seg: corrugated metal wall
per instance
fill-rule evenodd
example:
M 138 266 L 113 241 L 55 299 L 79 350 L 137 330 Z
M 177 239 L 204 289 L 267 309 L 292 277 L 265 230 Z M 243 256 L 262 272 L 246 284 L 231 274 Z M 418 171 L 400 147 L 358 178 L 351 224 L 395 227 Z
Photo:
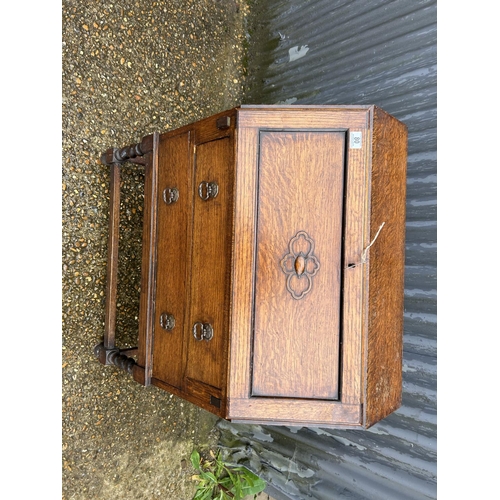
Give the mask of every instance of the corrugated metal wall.
M 249 25 L 250 41 L 247 103 L 360 104 L 376 104 L 406 123 L 409 129 L 405 298 L 404 356 L 404 391 L 402 408 L 367 431 L 339 431 L 311 428 L 266 427 L 220 423 L 221 445 L 230 448 L 234 460 L 247 464 L 269 481 L 271 494 L 277 498 L 291 498 L 395 500 L 436 498 L 436 243 L 437 239 L 436 132 L 437 121 L 436 100 L 437 75 L 436 1 L 394 0 L 309 0 L 281 0 L 253 4 L 253 22 Z

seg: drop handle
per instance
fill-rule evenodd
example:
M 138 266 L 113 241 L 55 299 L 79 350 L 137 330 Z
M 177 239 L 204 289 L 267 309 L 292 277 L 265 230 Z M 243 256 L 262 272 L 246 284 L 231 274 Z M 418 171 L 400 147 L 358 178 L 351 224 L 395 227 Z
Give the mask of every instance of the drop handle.
M 198 187 L 198 194 L 202 200 L 207 201 L 214 198 L 218 195 L 219 189 L 218 184 L 215 182 L 202 181 Z
M 179 190 L 175 187 L 168 187 L 163 190 L 163 199 L 166 204 L 169 205 L 177 202 L 179 198 Z
M 208 323 L 196 322 L 193 326 L 193 335 L 195 339 L 199 341 L 206 340 L 208 341 L 212 339 L 214 333 L 212 325 Z
M 160 316 L 159 321 L 160 327 L 168 331 L 172 331 L 175 326 L 175 319 L 173 315 L 168 313 L 162 313 Z

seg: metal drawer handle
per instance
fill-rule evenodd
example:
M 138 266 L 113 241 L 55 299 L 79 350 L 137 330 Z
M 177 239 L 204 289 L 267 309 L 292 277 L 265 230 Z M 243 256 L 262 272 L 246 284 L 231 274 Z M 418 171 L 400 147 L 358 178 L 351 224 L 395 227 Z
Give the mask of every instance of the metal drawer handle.
M 160 317 L 159 321 L 161 328 L 162 328 L 168 331 L 172 331 L 175 326 L 175 319 L 173 315 L 168 313 L 162 313 Z
M 193 327 L 193 335 L 195 339 L 199 341 L 206 340 L 211 340 L 213 337 L 213 327 L 208 323 L 196 322 Z
M 178 201 L 179 196 L 179 192 L 177 188 L 173 187 L 168 187 L 164 189 L 163 194 L 163 198 L 164 202 L 168 205 L 172 204 Z
M 212 198 L 215 198 L 218 194 L 218 190 L 219 190 L 217 182 L 212 182 L 202 181 L 199 186 L 198 191 L 199 195 L 202 200 L 207 201 Z

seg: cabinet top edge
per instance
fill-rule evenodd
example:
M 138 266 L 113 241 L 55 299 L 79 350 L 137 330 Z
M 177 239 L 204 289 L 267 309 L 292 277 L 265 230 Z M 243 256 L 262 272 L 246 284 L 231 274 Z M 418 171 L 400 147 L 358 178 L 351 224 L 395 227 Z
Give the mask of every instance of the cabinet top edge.
M 339 109 L 360 110 L 364 111 L 372 109 L 378 106 L 372 105 L 338 105 L 334 104 L 330 105 L 322 105 L 290 104 L 242 104 L 235 109 L 247 110 L 252 109 L 321 109 L 330 110 Z
M 274 104 L 270 105 L 264 104 L 241 104 L 240 106 L 233 108 L 238 114 L 243 114 L 247 112 L 262 112 L 268 110 L 274 110 L 286 112 L 291 111 L 324 111 L 325 113 L 332 112 L 357 112 L 371 114 L 370 120 L 373 120 L 375 114 L 380 112 L 397 121 L 406 126 L 406 125 L 393 115 L 385 110 L 380 106 L 373 104 L 362 104 L 358 105 L 354 104 L 345 105 L 329 104 L 322 105 L 294 104 Z

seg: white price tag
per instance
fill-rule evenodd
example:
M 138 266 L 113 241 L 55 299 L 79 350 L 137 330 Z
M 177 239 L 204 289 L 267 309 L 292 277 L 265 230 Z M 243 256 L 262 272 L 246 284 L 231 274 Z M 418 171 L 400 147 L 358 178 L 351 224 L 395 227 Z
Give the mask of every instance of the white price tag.
M 360 131 L 358 132 L 350 132 L 350 148 L 353 149 L 361 149 L 362 147 L 362 132 Z

